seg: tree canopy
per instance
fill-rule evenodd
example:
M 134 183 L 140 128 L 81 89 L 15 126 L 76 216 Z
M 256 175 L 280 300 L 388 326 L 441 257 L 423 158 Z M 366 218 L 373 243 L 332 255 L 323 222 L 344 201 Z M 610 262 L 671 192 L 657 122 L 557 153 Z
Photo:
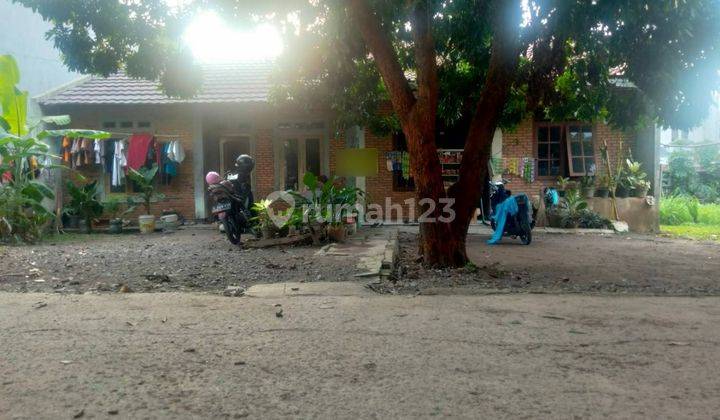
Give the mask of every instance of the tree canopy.
M 492 10 L 507 2 L 502 25 L 517 48 L 518 60 L 501 123 L 507 127 L 529 112 L 544 118 L 590 120 L 601 117 L 623 128 L 638 123 L 638 118 L 653 119 L 663 125 L 684 128 L 697 124 L 704 116 L 719 81 L 720 2 L 716 0 L 520 0 L 505 2 L 490 0 L 427 0 L 439 81 L 438 116 L 449 125 L 471 115 L 483 87 L 496 34 L 492 22 L 496 15 Z M 351 2 L 336 0 L 230 1 L 199 0 L 191 2 L 96 0 L 14 0 L 32 8 L 54 24 L 49 33 L 71 71 L 106 75 L 124 69 L 130 76 L 160 80 L 171 95 L 192 96 L 202 76 L 182 40 L 183 29 L 198 10 L 216 10 L 218 15 L 244 26 L 267 19 L 279 25 L 287 42 L 274 97 L 279 100 L 320 101 L 338 111 L 341 123 L 399 127 L 385 116 L 378 118 L 377 110 L 387 96 L 380 74 L 359 33 L 348 9 Z M 412 0 L 370 0 L 370 6 L 390 38 L 404 72 L 413 83 L 417 64 L 414 52 Z M 611 87 L 636 86 L 640 91 Z

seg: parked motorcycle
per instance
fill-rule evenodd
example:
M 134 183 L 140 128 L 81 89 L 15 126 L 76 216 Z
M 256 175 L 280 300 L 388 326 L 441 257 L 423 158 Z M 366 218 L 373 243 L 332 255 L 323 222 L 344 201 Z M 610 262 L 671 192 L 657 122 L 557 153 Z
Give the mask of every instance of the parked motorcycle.
M 486 217 L 484 207 L 481 201 L 481 220 L 483 224 L 490 225 L 494 232 L 497 228 L 494 215 L 499 204 L 512 197 L 517 201 L 518 211 L 515 215 L 508 218 L 503 229 L 503 236 L 519 237 L 523 244 L 528 245 L 532 242 L 532 230 L 535 225 L 535 212 L 529 199 L 526 195 L 522 194 L 513 197 L 511 191 L 506 189 L 503 181 L 491 181 L 489 185 L 490 209 L 490 217 Z
M 241 234 L 248 231 L 250 226 L 249 221 L 252 217 L 251 208 L 254 202 L 250 180 L 250 176 L 255 164 L 254 159 L 248 155 L 240 155 L 235 161 L 235 170 L 227 173 L 224 179 L 216 172 L 209 172 L 206 176 L 206 181 L 209 185 L 208 191 L 213 203 L 211 214 L 221 222 L 228 240 L 233 244 L 240 244 Z

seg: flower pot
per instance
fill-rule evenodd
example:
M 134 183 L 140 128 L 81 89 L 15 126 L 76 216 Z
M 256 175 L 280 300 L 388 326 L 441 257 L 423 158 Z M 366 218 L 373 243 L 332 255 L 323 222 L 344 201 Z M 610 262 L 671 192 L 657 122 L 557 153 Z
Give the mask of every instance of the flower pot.
M 66 228 L 76 229 L 79 227 L 79 223 L 81 219 L 80 216 L 76 215 L 69 215 L 67 218 L 67 223 Z
M 581 189 L 581 193 L 584 198 L 590 198 L 594 197 L 595 193 L 595 187 L 582 187 Z
M 615 195 L 618 198 L 627 198 L 628 196 L 628 191 L 625 187 L 619 186 L 616 188 Z
M 139 228 L 141 234 L 149 234 L 154 232 L 155 228 L 155 217 L 151 215 L 139 215 L 138 218 Z
M 546 213 L 547 223 L 549 227 L 558 228 L 562 227 L 562 216 L 558 214 L 552 213 L 548 213 L 547 215 Z
M 272 230 L 271 226 L 262 226 L 261 230 L 261 234 L 263 239 L 271 239 L 274 235 L 273 228 Z
M 633 190 L 633 194 L 632 195 L 633 197 L 642 198 L 646 197 L 649 189 L 647 188 L 637 188 Z
M 123 229 L 123 224 L 122 219 L 114 219 L 109 221 L 109 228 L 108 232 L 111 234 L 121 234 Z
M 78 224 L 79 232 L 82 233 L 87 234 L 91 233 L 92 228 L 91 221 L 86 221 L 86 220 L 82 218 L 78 220 Z
M 595 197 L 602 198 L 608 198 L 610 193 L 609 189 L 605 188 L 599 188 L 601 189 L 596 189 L 595 193 Z
M 340 242 L 341 243 L 346 241 L 347 235 L 347 231 L 344 224 L 337 224 L 328 226 L 328 235 L 330 239 L 336 242 Z

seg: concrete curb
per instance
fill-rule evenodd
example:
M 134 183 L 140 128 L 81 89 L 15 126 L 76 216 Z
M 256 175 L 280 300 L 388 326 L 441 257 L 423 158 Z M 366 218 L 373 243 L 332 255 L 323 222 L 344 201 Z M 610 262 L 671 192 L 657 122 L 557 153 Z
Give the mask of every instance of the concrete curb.
M 398 229 L 393 229 L 388 234 L 388 242 L 386 245 L 379 274 L 381 278 L 389 278 L 395 270 L 399 257 L 399 252 Z

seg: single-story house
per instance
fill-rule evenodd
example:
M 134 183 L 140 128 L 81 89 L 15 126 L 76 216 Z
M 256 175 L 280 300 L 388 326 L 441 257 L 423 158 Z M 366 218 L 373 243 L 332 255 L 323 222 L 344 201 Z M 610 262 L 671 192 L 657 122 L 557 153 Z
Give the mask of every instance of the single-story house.
M 367 192 L 370 200 L 384 206 L 387 200 L 394 204 L 405 205 L 404 201 L 414 196 L 412 180 L 403 162 L 405 146 L 402 136 L 378 136 L 358 126 L 336 135 L 330 113 L 311 109 L 279 110 L 268 102 L 272 64 L 268 62 L 205 65 L 203 86 L 199 94 L 191 99 L 169 98 L 161 92 L 155 82 L 133 79 L 121 74 L 104 77 L 88 76 L 35 98 L 45 114 L 70 114 L 73 128 L 99 129 L 112 132 L 116 138 L 139 132 L 154 133 L 159 142 L 178 140 L 185 151 L 185 158 L 177 168 L 177 176 L 159 186 L 166 199 L 155 204 L 156 215 L 163 209 L 174 209 L 189 219 L 204 220 L 210 215 L 204 176 L 208 170 L 224 171 L 229 169 L 238 153 L 249 153 L 257 160 L 252 182 L 257 199 L 274 191 L 298 187 L 306 170 L 329 176 L 335 172 L 338 150 L 345 148 L 369 148 L 377 150 L 378 175 L 357 178 L 351 181 Z M 543 187 L 555 185 L 558 176 L 580 176 L 594 163 L 599 173 L 604 171 L 599 150 L 606 141 L 613 161 L 617 159 L 620 147 L 631 149 L 634 157 L 642 161 L 645 169 L 654 180 L 656 148 L 655 135 L 652 129 L 644 133 L 629 133 L 617 131 L 602 123 L 570 122 L 559 124 L 528 119 L 511 131 L 497 131 L 493 145 L 493 166 L 509 183 L 510 190 L 536 196 Z M 463 143 L 462 137 L 443 132 L 438 137 L 440 157 L 448 184 L 455 176 Z M 130 193 L 130 186 L 112 186 L 110 174 L 98 164 L 78 168 L 84 175 L 100 179 L 102 195 Z M 580 143 L 568 147 L 569 137 L 585 139 Z M 384 214 L 386 220 L 398 219 L 396 214 Z

